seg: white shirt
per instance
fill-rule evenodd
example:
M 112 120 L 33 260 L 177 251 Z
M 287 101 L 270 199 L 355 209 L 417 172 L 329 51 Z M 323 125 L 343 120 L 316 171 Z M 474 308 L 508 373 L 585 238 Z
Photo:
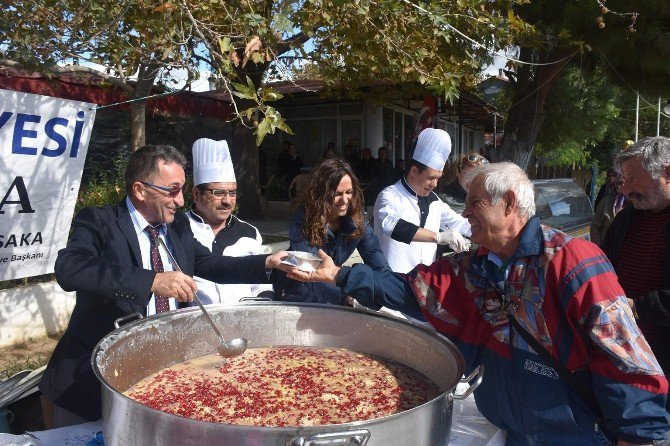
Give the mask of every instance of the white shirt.
M 421 212 L 418 202 L 419 198 L 411 189 L 403 178 L 392 185 L 387 187 L 378 195 L 374 208 L 374 231 L 380 242 L 380 247 L 384 253 L 391 268 L 394 272 L 407 273 L 419 264 L 431 265 L 435 260 L 437 244 L 433 242 L 416 242 L 406 243 L 393 238 L 394 230 L 401 220 L 402 226 L 410 230 L 412 225 L 418 226 L 437 233 L 441 230 L 448 229 L 456 230 L 465 236 L 471 236 L 469 221 L 454 211 L 432 191 L 426 199 L 430 202 L 425 222 L 421 227 Z
M 144 229 L 150 225 L 138 210 L 134 206 L 129 198 L 126 196 L 126 203 L 129 210 L 131 219 L 139 242 L 142 260 L 142 265 L 144 269 L 152 270 L 150 258 L 150 252 L 151 240 L 149 235 Z M 163 271 L 176 271 L 168 255 L 159 245 L 159 251 L 163 266 Z M 166 224 L 162 224 L 157 228 L 159 231 L 159 236 L 171 251 L 173 247 L 167 238 L 167 228 Z M 147 307 L 147 317 L 156 314 L 156 303 L 155 296 L 153 293 Z M 177 306 L 176 300 L 170 296 L 169 301 L 169 306 L 170 310 L 175 310 Z
M 196 276 L 194 277 L 198 289 L 197 294 L 203 304 L 218 303 L 232 305 L 240 302 L 240 298 L 247 297 L 254 297 L 266 290 L 272 291 L 272 286 L 268 284 L 219 284 Z M 228 225 L 234 225 L 231 229 L 235 233 L 229 234 L 232 242 L 223 248 L 222 255 L 237 257 L 267 253 L 266 249 L 262 244 L 262 238 L 257 228 L 232 215 L 229 220 Z M 204 222 L 201 217 L 190 210 L 187 214 L 191 228 L 197 240 L 211 251 L 216 238 L 211 226 Z

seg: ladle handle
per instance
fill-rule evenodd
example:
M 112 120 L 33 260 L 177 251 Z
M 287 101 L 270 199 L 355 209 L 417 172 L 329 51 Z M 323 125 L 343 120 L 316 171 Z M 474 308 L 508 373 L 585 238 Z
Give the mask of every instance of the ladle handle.
M 215 332 L 218 336 L 221 342 L 225 342 L 225 340 L 207 311 L 204 307 L 196 293 L 193 294 L 198 305 Z M 167 253 L 173 265 L 177 271 L 182 272 L 182 271 L 173 255 L 167 247 L 162 239 L 159 236 L 157 239 L 159 244 L 162 246 Z

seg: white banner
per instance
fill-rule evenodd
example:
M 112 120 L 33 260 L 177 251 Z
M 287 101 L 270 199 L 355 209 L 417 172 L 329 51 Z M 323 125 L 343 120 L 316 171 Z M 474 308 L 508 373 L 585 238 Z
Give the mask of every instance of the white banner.
M 66 245 L 95 115 L 94 104 L 5 90 L 0 90 L 0 208 L 0 281 L 52 273 L 58 250 Z

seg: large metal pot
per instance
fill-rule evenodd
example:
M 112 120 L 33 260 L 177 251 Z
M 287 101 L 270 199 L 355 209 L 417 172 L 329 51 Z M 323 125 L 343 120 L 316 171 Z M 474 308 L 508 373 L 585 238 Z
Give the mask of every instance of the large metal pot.
M 125 390 L 143 378 L 165 367 L 199 356 L 215 353 L 218 340 L 197 307 L 168 313 L 126 324 L 102 339 L 93 352 L 92 360 L 95 374 L 102 383 L 103 420 L 106 445 L 231 445 L 238 446 L 279 445 L 284 446 L 365 445 L 370 446 L 447 445 L 451 427 L 453 398 L 465 398 L 481 380 L 481 372 L 476 382 L 464 395 L 454 395 L 455 388 L 461 379 L 464 367 L 463 356 L 450 341 L 428 329 L 396 319 L 348 308 L 305 304 L 291 305 L 272 303 L 257 303 L 231 307 L 209 306 L 209 310 L 225 337 L 246 337 L 250 347 L 287 345 L 348 348 L 381 356 L 410 366 L 434 381 L 444 392 L 435 399 L 415 408 L 385 418 L 334 425 L 303 427 L 256 427 L 207 422 L 184 418 L 147 407 L 122 395 Z

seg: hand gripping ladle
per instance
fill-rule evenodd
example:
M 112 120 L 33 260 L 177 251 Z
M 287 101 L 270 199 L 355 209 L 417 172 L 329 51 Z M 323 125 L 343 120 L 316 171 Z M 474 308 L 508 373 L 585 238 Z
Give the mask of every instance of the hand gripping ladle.
M 220 355 L 225 358 L 230 358 L 241 355 L 247 348 L 248 341 L 244 338 L 236 338 L 228 340 L 225 340 L 206 309 L 195 292 L 194 297 L 202 312 L 215 332 L 218 336 L 220 341 L 217 347 L 217 350 Z M 173 265 L 177 271 L 182 272 L 182 271 L 173 255 L 169 250 L 162 239 L 158 236 L 158 242 L 164 249 L 167 253 Z

